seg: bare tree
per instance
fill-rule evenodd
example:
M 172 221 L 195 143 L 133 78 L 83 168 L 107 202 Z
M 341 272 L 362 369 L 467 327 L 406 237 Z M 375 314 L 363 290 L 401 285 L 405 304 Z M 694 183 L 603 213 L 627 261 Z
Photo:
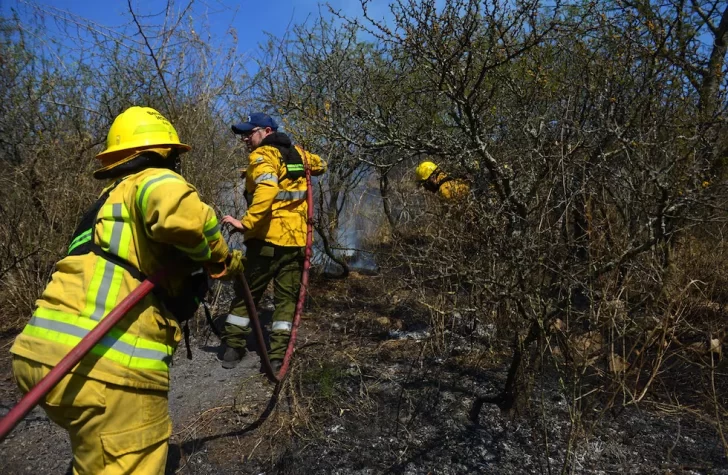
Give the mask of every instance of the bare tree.
M 276 50 L 283 63 L 269 63 L 266 101 L 292 115 L 293 126 L 304 126 L 323 143 L 337 145 L 379 177 L 383 208 L 396 238 L 380 247 L 382 262 L 428 308 L 436 308 L 433 318 L 469 318 L 474 325 L 492 324 L 513 349 L 507 381 L 499 394 L 481 396 L 471 415 L 476 419 L 481 403 L 492 402 L 515 414 L 528 408 L 529 388 L 543 360 L 556 367 L 572 385 L 593 384 L 596 370 L 604 395 L 626 390 L 622 404 L 642 400 L 662 371 L 688 350 L 674 342 L 726 332 L 717 315 L 699 323 L 683 316 L 707 305 L 722 305 L 722 297 L 710 290 L 723 278 L 716 267 L 698 273 L 689 257 L 697 246 L 721 243 L 718 232 L 727 218 L 725 186 L 715 164 L 725 147 L 725 93 L 724 6 L 718 2 L 676 2 L 659 7 L 653 2 L 511 2 L 456 0 L 439 7 L 435 1 L 395 0 L 387 23 L 371 18 L 363 1 L 361 16 L 298 31 Z M 420 194 L 405 178 L 416 159 L 431 157 L 450 173 L 470 177 L 474 189 L 469 201 L 447 205 Z M 392 207 L 404 212 L 410 219 L 398 221 Z M 713 45 L 705 49 L 699 38 L 713 38 Z M 709 366 L 702 365 L 702 375 L 710 375 Z

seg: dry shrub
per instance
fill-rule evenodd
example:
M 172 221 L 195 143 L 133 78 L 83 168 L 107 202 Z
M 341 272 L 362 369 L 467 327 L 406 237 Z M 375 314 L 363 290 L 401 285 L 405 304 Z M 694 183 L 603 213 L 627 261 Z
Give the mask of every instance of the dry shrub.
M 239 118 L 237 107 L 246 100 L 244 57 L 235 53 L 235 47 L 224 51 L 200 39 L 205 25 L 196 32 L 186 24 L 188 17 L 180 19 L 174 9 L 148 15 L 131 9 L 125 13 L 130 23 L 114 30 L 52 8 L 44 8 L 29 1 L 18 8 L 22 16 L 0 19 L 0 100 L 0 161 L 5 169 L 0 186 L 0 330 L 16 328 L 27 320 L 56 263 L 65 253 L 69 239 L 81 215 L 92 204 L 104 184 L 92 179 L 91 173 L 97 166 L 93 156 L 103 149 L 109 126 L 118 113 L 135 104 L 157 108 L 175 125 L 182 141 L 192 145 L 194 149 L 183 157 L 182 172 L 199 190 L 203 198 L 220 212 L 224 186 L 238 179 L 234 172 L 242 156 L 228 125 Z M 204 19 L 204 12 L 190 4 L 189 16 Z M 57 29 L 45 29 L 42 21 L 54 21 Z M 144 44 L 159 45 L 154 48 L 139 48 Z M 223 103 L 221 97 L 233 98 Z

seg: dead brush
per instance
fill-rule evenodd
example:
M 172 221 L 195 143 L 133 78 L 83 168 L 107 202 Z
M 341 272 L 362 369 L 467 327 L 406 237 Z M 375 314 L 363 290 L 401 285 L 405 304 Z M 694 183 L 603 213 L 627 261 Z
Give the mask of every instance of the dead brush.
M 608 413 L 619 413 L 626 407 L 637 404 L 650 406 L 673 415 L 701 413 L 700 419 L 714 427 L 727 451 L 725 431 L 728 381 L 722 356 L 726 327 L 723 305 L 715 301 L 714 287 L 704 282 L 716 282 L 714 262 L 684 261 L 670 269 L 669 292 L 661 291 L 650 304 L 630 309 L 624 294 L 620 293 L 610 300 L 603 300 L 591 308 L 588 319 L 593 330 L 580 330 L 577 319 L 569 326 L 559 319 L 552 324 L 550 354 L 555 365 L 567 383 L 564 387 L 565 394 L 569 395 L 572 424 L 594 427 Z M 576 444 L 580 431 L 575 429 L 570 444 Z M 621 280 L 621 284 L 629 283 L 629 278 Z M 699 275 L 704 281 L 691 278 Z M 592 414 L 585 420 L 583 414 Z M 598 408 L 595 414 L 591 407 Z
M 0 187 L 0 240 L 0 306 L 1 311 L 0 328 L 13 329 L 27 321 L 33 310 L 35 301 L 41 293 L 54 269 L 55 262 L 66 252 L 67 242 L 81 214 L 84 200 L 92 202 L 96 186 L 88 176 L 80 177 L 74 175 L 89 170 L 85 167 L 74 170 L 69 169 L 70 163 L 57 163 L 57 154 L 77 154 L 74 148 L 82 144 L 70 142 L 53 151 L 41 143 L 33 150 L 27 150 L 28 154 L 37 153 L 32 167 L 25 166 L 9 167 Z
M 286 378 L 272 389 L 267 407 L 262 400 L 252 404 L 239 405 L 238 401 L 249 389 L 250 381 L 241 382 L 235 403 L 230 410 L 243 417 L 242 424 L 250 435 L 241 447 L 243 454 L 241 461 L 251 460 L 276 466 L 286 454 L 309 444 L 322 444 L 334 443 L 331 430 L 335 432 L 336 426 L 330 426 L 331 421 L 346 420 L 350 417 L 362 417 L 368 408 L 366 387 L 358 364 L 357 347 L 353 353 L 347 345 L 335 343 L 323 349 L 320 344 L 303 344 L 297 350 Z M 262 413 L 250 413 L 248 409 L 266 406 Z M 350 391 L 354 380 L 358 381 L 358 390 Z M 294 439 L 297 445 L 291 444 Z

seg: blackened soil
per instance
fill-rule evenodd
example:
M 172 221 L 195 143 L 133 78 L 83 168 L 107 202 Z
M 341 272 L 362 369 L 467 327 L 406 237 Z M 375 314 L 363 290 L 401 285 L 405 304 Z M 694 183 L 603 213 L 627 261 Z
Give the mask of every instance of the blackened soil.
M 537 381 L 527 416 L 509 416 L 494 405 L 485 404 L 475 422 L 467 417 L 477 396 L 496 394 L 505 382 L 508 353 L 497 349 L 489 328 L 469 333 L 454 326 L 443 333 L 433 331 L 421 309 L 404 294 L 388 300 L 381 296 L 388 284 L 375 276 L 354 275 L 345 281 L 314 281 L 298 341 L 295 362 L 286 381 L 276 388 L 261 375 L 258 355 L 250 354 L 233 370 L 223 370 L 217 358 L 218 340 L 202 325 L 193 329 L 193 360 L 187 360 L 182 345 L 175 356 L 169 409 L 174 423 L 166 473 L 213 474 L 520 474 L 545 473 L 606 474 L 728 474 L 728 461 L 714 416 L 707 407 L 668 405 L 645 399 L 640 405 L 607 409 L 606 401 L 574 396 L 570 383 L 550 371 Z M 71 456 L 67 435 L 36 408 L 0 445 L 4 474 L 64 474 L 68 469 Z M 9 337 L 0 343 L 0 413 L 4 414 L 20 398 L 10 375 Z

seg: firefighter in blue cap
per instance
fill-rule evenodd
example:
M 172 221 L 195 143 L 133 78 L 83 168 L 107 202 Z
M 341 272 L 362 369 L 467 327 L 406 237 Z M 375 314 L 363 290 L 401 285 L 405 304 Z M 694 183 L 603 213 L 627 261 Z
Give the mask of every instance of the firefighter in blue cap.
M 257 305 L 270 282 L 274 283 L 274 310 L 271 329 L 269 358 L 275 371 L 279 369 L 288 346 L 301 281 L 305 251 L 308 207 L 304 162 L 308 164 L 312 176 L 317 176 L 326 172 L 326 164 L 318 155 L 305 151 L 299 145 L 294 145 L 287 135 L 278 131 L 278 123 L 265 113 L 254 113 L 247 117 L 246 121 L 232 126 L 233 132 L 241 137 L 249 153 L 248 166 L 244 174 L 247 210 L 240 218 L 225 216 L 222 221 L 235 231 L 243 233 L 246 250 L 246 265 L 244 274 Z M 224 351 L 221 364 L 226 368 L 234 368 L 246 353 L 246 339 L 251 331 L 249 315 L 245 306 L 241 284 L 236 282 L 235 296 L 227 316 L 223 332 Z

